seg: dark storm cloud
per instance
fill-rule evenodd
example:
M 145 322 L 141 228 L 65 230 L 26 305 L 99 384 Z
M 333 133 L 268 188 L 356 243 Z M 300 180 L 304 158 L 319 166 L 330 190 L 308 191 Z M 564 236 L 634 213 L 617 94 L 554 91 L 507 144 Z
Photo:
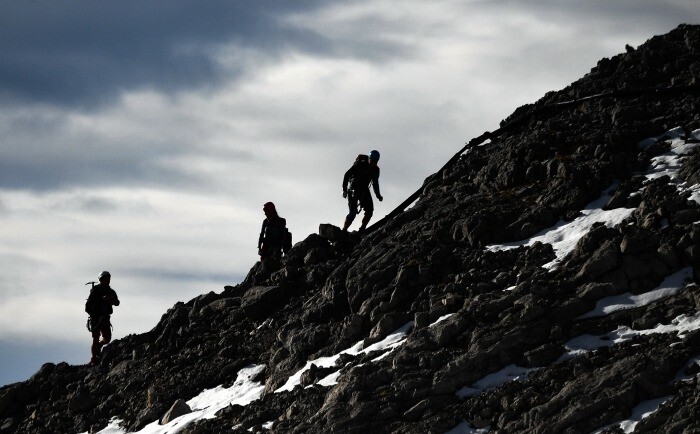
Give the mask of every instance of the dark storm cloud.
M 104 213 L 112 213 L 122 210 L 134 212 L 144 215 L 150 214 L 155 210 L 147 201 L 135 199 L 129 200 L 122 199 L 116 200 L 106 198 L 91 194 L 85 194 L 75 193 L 63 200 L 59 200 L 47 206 L 47 208 L 54 212 L 78 212 L 93 215 Z
M 195 2 L 126 1 L 64 2 L 37 1 L 33 2 L 5 2 L 0 20 L 0 50 L 4 59 L 0 66 L 0 87 L 2 94 L 22 100 L 86 106 L 106 101 L 125 89 L 151 87 L 166 91 L 218 82 L 224 77 L 208 51 L 219 44 L 232 42 L 276 52 L 287 42 L 304 46 L 310 44 L 307 36 L 291 29 L 278 27 L 275 15 L 313 6 L 314 2 L 247 2 L 215 1 L 203 3 Z
M 89 185 L 93 187 L 116 185 L 127 187 L 131 186 L 166 185 L 174 186 L 185 185 L 192 187 L 205 183 L 204 179 L 193 174 L 188 174 L 181 171 L 159 167 L 150 160 L 141 160 L 139 154 L 126 154 L 121 157 L 106 158 L 102 161 L 97 161 L 88 155 L 78 156 L 68 154 L 65 158 L 53 159 L 40 159 L 16 161 L 6 158 L 0 161 L 0 187 L 15 190 L 32 190 L 39 191 L 56 190 L 77 185 Z
M 153 88 L 167 92 L 183 88 L 214 85 L 246 72 L 247 65 L 237 65 L 235 71 L 223 70 L 210 55 L 222 44 L 236 44 L 241 47 L 263 51 L 265 58 L 274 58 L 290 48 L 327 55 L 382 57 L 395 48 L 392 43 L 366 40 L 358 42 L 362 47 L 347 45 L 334 47 L 333 42 L 313 31 L 296 29 L 283 23 L 281 17 L 314 9 L 321 2 L 259 1 L 98 1 L 86 2 L 70 0 L 61 2 L 43 1 L 3 2 L 0 17 L 0 96 L 6 102 L 30 101 L 87 108 L 109 101 L 126 89 Z
M 193 140 L 183 139 L 178 141 L 167 131 L 176 128 L 170 124 L 159 126 L 163 133 L 148 137 L 141 137 L 136 133 L 126 139 L 90 132 L 70 133 L 63 116 L 28 115 L 24 116 L 7 116 L 6 122 L 0 122 L 0 135 L 4 138 L 0 150 L 0 188 L 41 191 L 56 190 L 81 185 L 96 187 L 117 185 L 125 187 L 134 186 L 163 186 L 196 188 L 211 184 L 206 173 L 199 171 L 189 171 L 182 167 L 173 167 L 163 162 L 169 159 L 199 156 L 212 158 L 212 153 L 216 153 L 216 158 L 242 162 L 251 160 L 252 152 L 248 150 L 224 149 L 211 150 L 200 146 Z M 186 124 L 185 130 L 195 131 L 196 127 Z
M 153 279 L 159 281 L 199 282 L 209 282 L 213 281 L 222 282 L 235 282 L 242 281 L 245 277 L 245 275 L 233 273 L 219 272 L 213 272 L 209 270 L 199 270 L 195 268 L 181 269 L 169 269 L 154 267 L 135 267 L 121 270 L 126 274 L 132 277 L 137 277 L 147 279 Z M 162 288 L 164 292 L 171 291 L 167 288 Z

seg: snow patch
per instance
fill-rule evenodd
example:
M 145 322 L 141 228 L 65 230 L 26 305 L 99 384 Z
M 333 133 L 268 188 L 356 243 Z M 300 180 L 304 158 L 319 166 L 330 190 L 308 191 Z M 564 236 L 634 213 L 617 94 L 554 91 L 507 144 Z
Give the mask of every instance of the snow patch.
M 559 361 L 603 347 L 609 347 L 613 345 L 631 340 L 638 336 L 663 333 L 676 333 L 679 338 L 683 338 L 692 331 L 700 329 L 700 311 L 695 314 L 689 316 L 684 314 L 674 318 L 670 324 L 660 324 L 653 328 L 642 330 L 634 330 L 626 326 L 620 326 L 615 330 L 604 335 L 598 336 L 587 334 L 579 336 L 568 341 L 564 346 L 568 353 Z
M 449 318 L 455 314 L 453 313 L 445 315 L 444 315 L 438 318 L 435 322 L 431 323 L 428 327 L 431 327 Z
M 551 262 L 544 265 L 546 269 L 553 269 L 560 263 L 563 258 L 573 250 L 580 239 L 589 232 L 591 227 L 597 223 L 602 223 L 609 227 L 613 227 L 619 224 L 633 212 L 635 208 L 620 208 L 606 211 L 602 209 L 608 202 L 610 193 L 617 187 L 613 185 L 605 191 L 601 197 L 590 203 L 581 211 L 582 215 L 570 222 L 560 221 L 553 227 L 542 231 L 531 238 L 516 242 L 490 245 L 485 248 L 490 251 L 496 251 L 512 249 L 523 246 L 530 246 L 539 241 L 543 243 L 552 245 L 556 258 Z
M 250 380 L 265 369 L 265 365 L 251 365 L 240 370 L 234 383 L 230 388 L 217 387 L 213 389 L 205 390 L 187 402 L 192 412 L 177 418 L 165 425 L 159 425 L 157 420 L 137 432 L 143 434 L 176 434 L 189 424 L 197 420 L 215 418 L 218 411 L 232 404 L 245 405 L 261 398 L 264 387 L 261 383 Z M 126 432 L 120 425 L 123 420 L 113 417 L 107 427 L 97 434 L 125 434 Z
M 626 420 L 608 425 L 594 432 L 593 434 L 598 434 L 603 432 L 604 430 L 613 426 L 618 426 L 626 433 L 632 433 L 640 421 L 657 411 L 662 404 L 671 398 L 670 396 L 644 401 L 638 404 L 632 411 L 630 418 Z
M 470 386 L 466 386 L 456 392 L 457 397 L 462 398 L 470 397 L 476 395 L 482 391 L 498 387 L 508 382 L 521 380 L 526 378 L 532 372 L 540 368 L 525 368 L 512 364 L 499 371 L 488 375 L 479 380 Z
M 684 157 L 689 154 L 700 145 L 700 143 L 689 143 L 684 139 L 685 134 L 682 128 L 678 127 L 662 136 L 644 141 L 639 144 L 642 148 L 651 144 L 656 143 L 660 140 L 670 140 L 670 151 L 655 157 L 651 161 L 651 167 L 645 176 L 649 181 L 664 176 L 668 176 L 671 181 L 670 183 L 676 187 L 680 193 L 691 192 L 690 199 L 700 203 L 700 185 L 689 185 L 681 179 L 679 174 Z M 697 140 L 700 135 L 700 128 L 690 133 L 691 138 Z
M 322 357 L 306 362 L 305 366 L 290 377 L 284 385 L 274 391 L 277 393 L 285 391 L 290 391 L 300 384 L 301 375 L 314 364 L 318 367 L 322 367 L 329 368 L 335 365 L 341 354 L 347 354 L 355 356 L 362 354 L 367 354 L 376 351 L 384 351 L 384 353 L 371 361 L 377 361 L 384 357 L 396 348 L 404 343 L 407 337 L 408 332 L 413 326 L 413 322 L 409 322 L 382 340 L 363 349 L 363 341 L 360 341 L 351 347 L 333 356 Z M 339 371 L 327 376 L 317 384 L 330 387 L 336 384 L 339 376 Z
M 643 306 L 655 301 L 678 293 L 685 285 L 686 280 L 692 278 L 692 267 L 687 267 L 665 278 L 663 282 L 655 289 L 644 294 L 634 295 L 628 292 L 620 295 L 608 297 L 598 300 L 595 308 L 591 311 L 576 319 L 604 316 L 620 310 L 629 309 Z
M 598 199 L 590 203 L 581 211 L 582 215 L 570 222 L 560 221 L 554 226 L 544 230 L 529 239 L 509 243 L 488 245 L 486 249 L 490 251 L 498 251 L 511 249 L 523 246 L 530 246 L 539 241 L 552 246 L 556 257 L 552 262 L 545 264 L 543 268 L 554 270 L 563 258 L 573 250 L 580 239 L 589 232 L 594 223 L 602 223 L 609 227 L 613 227 L 619 224 L 633 212 L 634 208 L 622 208 L 610 210 L 603 210 L 611 192 L 617 185 L 613 185 Z M 638 143 L 640 149 L 665 140 L 670 140 L 671 147 L 669 151 L 661 155 L 652 158 L 651 167 L 645 175 L 648 181 L 664 176 L 669 176 L 671 183 L 677 187 L 680 192 L 691 192 L 690 198 L 700 204 L 700 185 L 688 185 L 680 178 L 679 173 L 684 156 L 688 154 L 698 147 L 700 143 L 688 143 L 683 128 L 677 127 L 670 130 L 661 136 L 644 140 Z M 700 128 L 690 134 L 694 140 L 700 140 Z
M 457 425 L 449 431 L 444 434 L 485 434 L 489 432 L 490 428 L 486 428 L 478 429 L 472 428 L 470 424 L 466 421 L 463 421 Z

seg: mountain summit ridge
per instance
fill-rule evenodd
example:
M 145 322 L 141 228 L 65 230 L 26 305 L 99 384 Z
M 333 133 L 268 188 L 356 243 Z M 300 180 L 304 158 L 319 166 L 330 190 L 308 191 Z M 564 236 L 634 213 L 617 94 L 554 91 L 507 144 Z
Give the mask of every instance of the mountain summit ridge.
M 604 59 L 579 81 L 518 109 L 501 125 L 520 119 L 518 125 L 477 146 L 472 146 L 452 165 L 426 179 L 417 202 L 360 237 L 326 224 L 293 247 L 280 269 L 269 272 L 256 264 L 242 283 L 174 305 L 151 331 L 116 340 L 105 349 L 104 362 L 98 367 L 46 364 L 29 380 L 0 388 L 0 433 L 96 432 L 109 425 L 135 432 L 161 419 L 177 401 L 182 412 L 197 410 L 178 400 L 190 400 L 207 390 L 250 385 L 258 392 L 248 401 L 229 400 L 211 419 L 199 418 L 176 428 L 183 433 L 227 432 L 342 433 L 390 432 L 413 433 L 476 432 L 512 433 L 699 432 L 700 310 L 700 109 L 697 93 L 643 93 L 583 100 L 565 108 L 542 111 L 543 107 L 620 89 L 686 87 L 700 85 L 700 26 L 684 25 L 610 59 Z

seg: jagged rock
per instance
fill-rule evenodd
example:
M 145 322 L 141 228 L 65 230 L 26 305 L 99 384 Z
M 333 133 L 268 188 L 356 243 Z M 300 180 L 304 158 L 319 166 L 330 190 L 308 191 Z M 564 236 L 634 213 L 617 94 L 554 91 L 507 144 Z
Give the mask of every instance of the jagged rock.
M 8 418 L 3 420 L 0 426 L 0 432 L 9 432 L 13 427 L 14 423 L 14 419 L 12 418 Z
M 331 224 L 319 224 L 319 236 L 327 240 L 334 242 L 343 239 L 346 235 L 342 230 L 342 229 L 338 227 Z
M 617 294 L 618 292 L 615 287 L 611 284 L 607 283 L 587 283 L 580 287 L 577 292 L 577 296 L 582 300 L 588 301 L 601 299 L 607 297 Z
M 148 407 L 140 411 L 137 415 L 134 424 L 134 429 L 141 429 L 147 425 L 155 421 L 159 421 L 161 416 L 165 412 L 167 407 L 163 403 L 159 403 Z
M 86 411 L 96 406 L 98 401 L 87 392 L 78 392 L 69 397 L 69 404 L 68 409 L 73 413 L 81 413 Z
M 287 293 L 286 289 L 280 286 L 256 286 L 247 290 L 241 300 L 241 306 L 247 316 L 253 319 L 257 319 L 265 317 L 273 309 L 283 304 L 287 297 Z
M 10 386 L 0 391 L 0 416 L 4 416 L 7 415 L 12 414 L 9 409 L 12 404 L 16 403 L 15 392 L 15 388 Z
M 322 247 L 318 248 L 315 248 L 309 251 L 304 258 L 304 265 L 312 265 L 320 263 L 326 261 L 332 257 L 331 251 L 328 248 Z
M 466 330 L 473 325 L 466 317 L 457 313 L 451 317 L 434 325 L 428 329 L 429 333 L 428 339 L 440 346 L 445 346 Z
M 584 263 L 578 274 L 579 277 L 584 277 L 589 280 L 593 280 L 614 269 L 618 266 L 619 260 L 618 247 L 612 241 L 605 241 L 593 254 L 589 260 Z
M 335 372 L 336 368 L 333 367 L 329 368 L 325 368 L 319 367 L 315 364 L 311 364 L 308 370 L 303 373 L 300 378 L 300 383 L 302 387 L 305 387 L 316 383 L 331 373 Z
M 206 294 L 202 295 L 198 297 L 193 300 L 192 307 L 190 311 L 190 315 L 196 314 L 202 309 L 214 301 L 220 298 L 220 296 L 212 291 Z
M 187 404 L 183 399 L 177 399 L 174 403 L 170 408 L 163 416 L 159 421 L 159 425 L 165 425 L 177 418 L 184 415 L 188 414 L 192 412 L 191 408 Z
M 330 256 L 329 247 L 329 241 L 321 235 L 314 234 L 310 234 L 306 239 L 296 244 L 286 255 L 286 260 L 287 264 L 295 266 L 303 266 L 305 263 L 305 258 L 314 250 L 327 252 L 325 254 L 326 258 Z M 321 255 L 317 251 L 316 256 Z
M 225 314 L 228 310 L 236 308 L 241 306 L 242 300 L 238 296 L 233 298 L 224 298 L 213 301 L 202 307 L 199 311 L 199 316 L 206 318 L 214 316 L 220 313 Z
M 364 326 L 367 320 L 365 316 L 357 314 L 352 314 L 347 316 L 343 322 L 341 336 L 346 341 L 350 340 L 354 340 L 358 338 L 362 332 Z
M 365 340 L 365 345 L 378 341 L 387 336 L 408 322 L 408 315 L 404 313 L 393 313 L 389 314 L 384 314 L 375 326 L 371 331 L 367 340 Z

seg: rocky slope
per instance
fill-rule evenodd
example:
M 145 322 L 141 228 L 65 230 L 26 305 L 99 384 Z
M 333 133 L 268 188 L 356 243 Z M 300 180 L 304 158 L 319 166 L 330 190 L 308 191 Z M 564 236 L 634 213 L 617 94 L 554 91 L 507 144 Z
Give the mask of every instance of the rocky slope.
M 345 236 L 329 224 L 296 245 L 278 269 L 253 268 L 244 282 L 173 306 L 151 332 L 119 339 L 106 348 L 105 362 L 99 367 L 46 364 L 30 380 L 0 388 L 0 432 L 42 433 L 99 431 L 116 415 L 124 428 L 134 432 L 161 418 L 178 399 L 187 400 L 217 385 L 231 386 L 243 367 L 259 366 L 252 379 L 265 386 L 261 397 L 247 405 L 229 405 L 214 418 L 190 423 L 180 432 L 350 432 L 438 433 L 476 429 L 499 433 L 556 433 L 621 432 L 615 423 L 627 420 L 651 402 L 661 407 L 636 425 L 634 432 L 699 432 L 700 291 L 700 147 L 694 147 L 700 137 L 700 26 L 683 26 L 611 59 L 603 59 L 584 78 L 517 111 L 502 123 L 519 122 L 479 146 L 472 146 L 452 165 L 426 180 L 418 202 L 363 236 Z M 551 105 L 590 95 L 643 87 L 645 92 L 595 98 L 544 110 Z M 370 345 L 388 340 L 396 344 L 372 351 Z M 682 92 L 648 91 L 686 85 Z M 305 366 L 296 388 L 288 381 Z M 529 239 L 533 241 L 508 249 L 504 244 Z M 321 357 L 341 354 L 329 365 Z

